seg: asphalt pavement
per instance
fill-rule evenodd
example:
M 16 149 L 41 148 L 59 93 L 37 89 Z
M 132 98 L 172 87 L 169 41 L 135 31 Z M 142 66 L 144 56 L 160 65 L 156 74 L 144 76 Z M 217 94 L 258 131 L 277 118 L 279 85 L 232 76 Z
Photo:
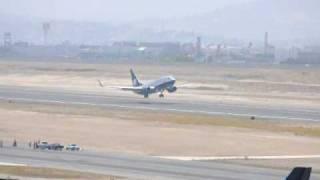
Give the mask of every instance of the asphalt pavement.
M 26 149 L 22 148 L 4 147 L 6 148 L 0 148 L 0 159 L 1 163 L 15 163 L 21 165 L 25 165 L 39 167 L 46 167 L 66 169 L 89 172 L 126 177 L 134 179 L 187 179 L 194 180 L 203 179 L 240 180 L 280 180 L 287 176 L 290 170 L 283 170 L 263 168 L 242 165 L 238 165 L 224 162 L 185 161 L 171 160 L 167 160 L 148 156 L 134 155 L 116 153 L 80 152 L 68 152 L 64 151 L 60 152 L 55 151 Z
M 157 111 L 191 113 L 196 113 L 212 115 L 221 115 L 238 116 L 250 118 L 252 116 L 262 119 L 270 119 L 302 121 L 320 122 L 320 110 L 318 109 L 299 108 L 293 107 L 276 105 L 272 106 L 268 105 L 266 106 L 262 105 L 260 106 L 244 104 L 230 104 L 218 102 L 204 101 L 197 101 L 196 99 L 188 100 L 165 99 L 155 98 L 145 99 L 139 95 L 126 97 L 113 94 L 106 95 L 96 94 L 89 94 L 77 92 L 39 88 L 13 87 L 9 86 L 0 86 L 0 99 L 5 100 L 9 100 L 19 102 L 49 103 L 58 104 L 83 105 L 88 106 L 93 106 L 109 108 L 132 109 L 137 109 L 155 111 Z

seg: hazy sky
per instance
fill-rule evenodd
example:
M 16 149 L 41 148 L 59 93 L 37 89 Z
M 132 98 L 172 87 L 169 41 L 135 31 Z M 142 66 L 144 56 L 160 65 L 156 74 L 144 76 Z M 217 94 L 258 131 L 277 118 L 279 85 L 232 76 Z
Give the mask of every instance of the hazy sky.
M 162 18 L 171 17 L 178 17 L 211 11 L 225 6 L 243 2 L 252 1 L 254 0 L 0 0 L 0 13 L 5 13 L 26 16 L 37 17 L 49 19 L 87 21 L 124 21 L 158 17 Z

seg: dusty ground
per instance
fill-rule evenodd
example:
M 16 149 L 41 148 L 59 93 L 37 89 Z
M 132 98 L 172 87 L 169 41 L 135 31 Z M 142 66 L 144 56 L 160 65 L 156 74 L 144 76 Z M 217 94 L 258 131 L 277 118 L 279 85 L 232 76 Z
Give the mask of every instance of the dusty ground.
M 124 180 L 126 178 L 122 178 L 114 176 L 101 175 L 92 173 L 79 172 L 77 171 L 65 170 L 49 168 L 30 167 L 20 166 L 0 166 L 0 178 L 22 179 L 27 180 L 31 180 L 38 179 L 36 180 L 47 179 L 61 179 L 59 180 L 66 179 L 86 179 L 107 180 L 120 180 L 120 179 Z
M 72 143 L 80 144 L 84 149 L 88 149 L 100 151 L 112 151 L 154 155 L 157 156 L 208 156 L 231 155 L 293 155 L 318 154 L 320 151 L 320 125 L 315 123 L 303 124 L 302 123 L 288 124 L 280 122 L 252 122 L 248 120 L 238 119 L 232 119 L 225 117 L 216 117 L 197 115 L 174 114 L 170 113 L 164 114 L 146 111 L 140 112 L 134 111 L 125 111 L 113 109 L 108 110 L 96 108 L 62 106 L 58 105 L 31 104 L 19 104 L 2 102 L 0 112 L 0 136 L 7 142 L 11 142 L 15 138 L 20 141 L 25 142 L 41 139 L 53 142 L 59 142 L 67 144 Z

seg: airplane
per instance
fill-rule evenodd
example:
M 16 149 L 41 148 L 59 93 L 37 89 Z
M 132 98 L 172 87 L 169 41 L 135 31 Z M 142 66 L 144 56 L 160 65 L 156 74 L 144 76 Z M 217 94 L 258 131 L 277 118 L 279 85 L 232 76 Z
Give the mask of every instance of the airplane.
M 148 98 L 150 94 L 159 93 L 159 97 L 162 98 L 164 97 L 164 91 L 166 91 L 170 93 L 176 92 L 177 91 L 177 87 L 175 85 L 176 79 L 172 76 L 164 76 L 156 80 L 146 83 L 141 83 L 131 68 L 130 71 L 132 83 L 132 86 L 128 87 L 121 87 L 119 88 L 125 91 L 131 91 L 137 94 L 142 95 L 145 97 L 143 98 Z M 100 87 L 104 87 L 103 83 L 99 80 L 98 80 Z

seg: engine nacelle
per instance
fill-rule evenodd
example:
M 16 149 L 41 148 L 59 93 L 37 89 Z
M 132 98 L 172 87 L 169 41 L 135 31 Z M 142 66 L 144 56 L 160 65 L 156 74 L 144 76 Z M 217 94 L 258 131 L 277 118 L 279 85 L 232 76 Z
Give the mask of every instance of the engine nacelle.
M 174 87 L 168 87 L 167 90 L 169 93 L 173 93 L 173 92 L 177 91 L 177 87 L 173 86 Z
M 151 92 L 151 88 L 149 87 L 147 87 L 143 89 L 143 94 L 145 98 L 149 98 L 148 97 Z

